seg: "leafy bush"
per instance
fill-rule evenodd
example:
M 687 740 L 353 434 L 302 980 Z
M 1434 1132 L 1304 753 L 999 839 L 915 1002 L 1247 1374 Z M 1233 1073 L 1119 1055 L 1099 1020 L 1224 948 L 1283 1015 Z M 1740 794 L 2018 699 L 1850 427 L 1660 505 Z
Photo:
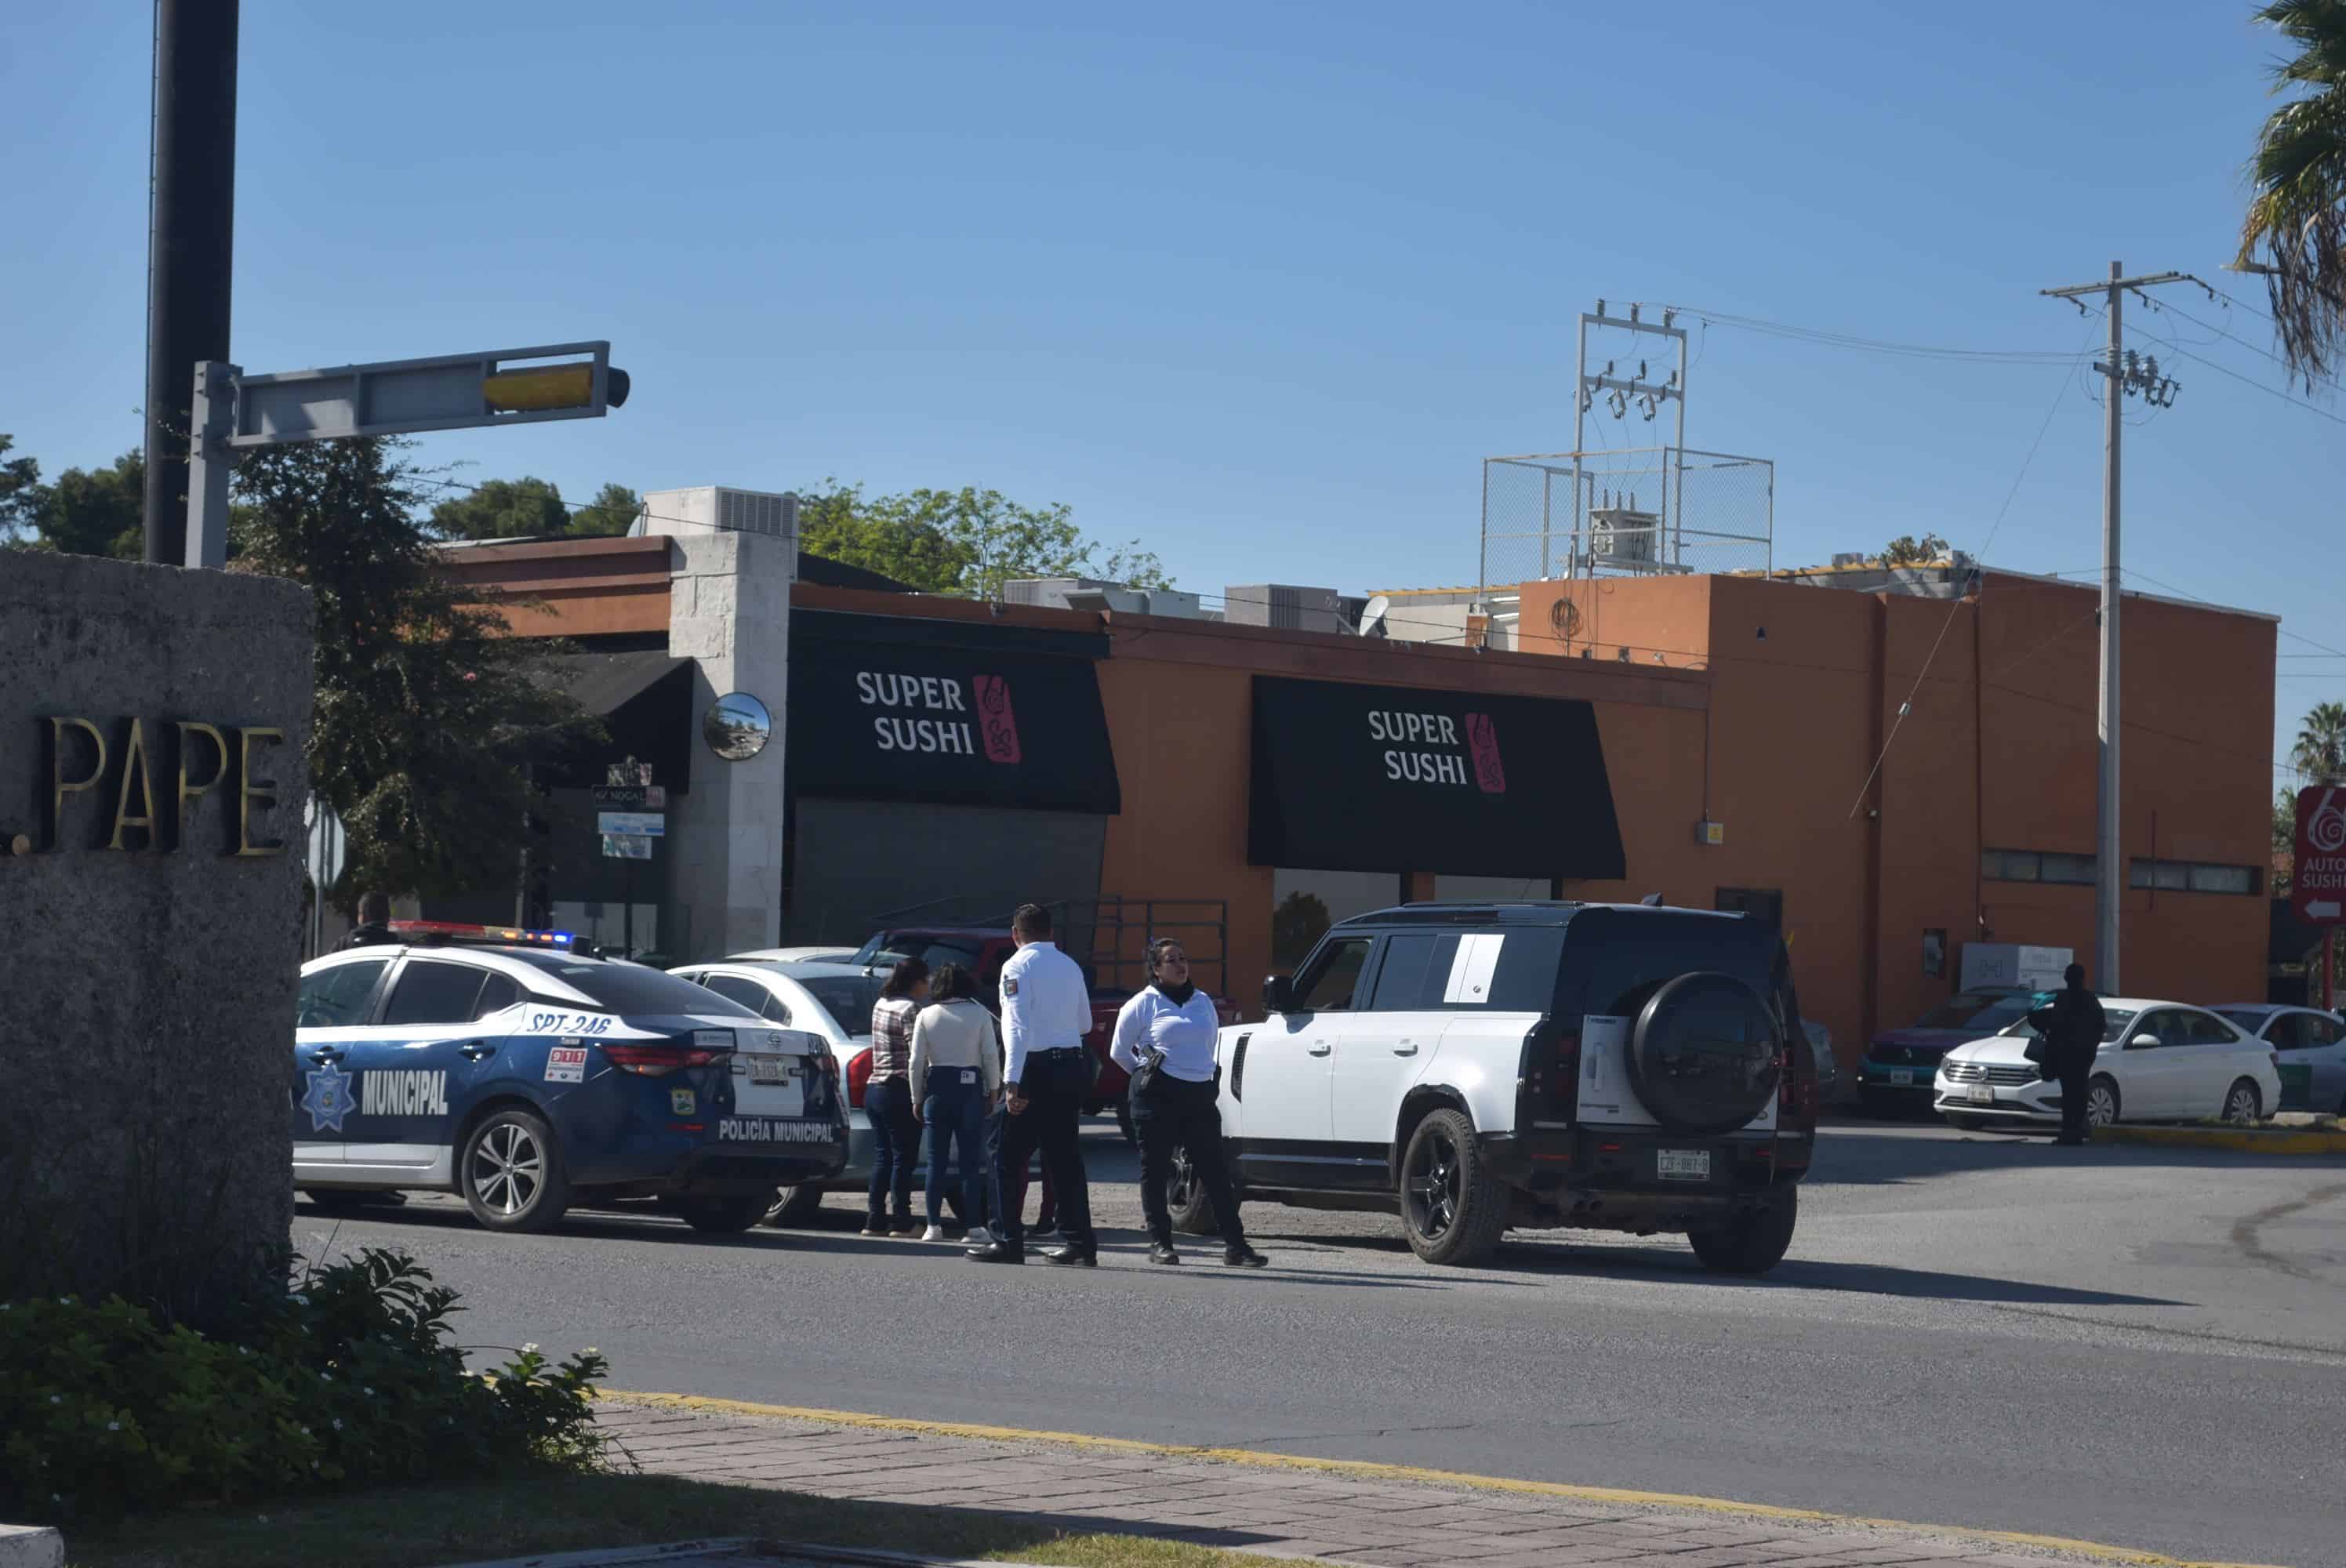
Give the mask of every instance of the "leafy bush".
M 515 1461 L 587 1469 L 599 1460 L 604 1441 L 593 1426 L 591 1385 L 607 1365 L 591 1349 L 556 1366 L 531 1346 L 485 1378 L 469 1374 L 447 1324 L 457 1298 L 405 1255 L 371 1248 L 354 1258 L 308 1271 L 295 1288 L 256 1304 L 233 1330 L 210 1338 L 115 1298 L 96 1304 L 70 1297 L 0 1302 L 0 1518 L 54 1520 L 347 1485 L 464 1476 Z

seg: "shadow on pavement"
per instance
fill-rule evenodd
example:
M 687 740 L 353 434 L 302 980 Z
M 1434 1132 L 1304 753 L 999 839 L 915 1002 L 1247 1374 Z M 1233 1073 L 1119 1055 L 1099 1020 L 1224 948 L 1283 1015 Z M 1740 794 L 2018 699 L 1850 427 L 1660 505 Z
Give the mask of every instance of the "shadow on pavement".
M 2027 1170 L 2188 1168 L 2308 1169 L 2333 1167 L 2340 1162 L 2315 1157 L 2151 1145 L 2056 1146 L 2046 1135 L 1982 1132 L 1953 1136 L 1916 1135 L 1842 1124 L 1821 1131 L 1809 1182 L 1831 1186 L 1892 1185 L 1943 1176 L 1996 1170 Z

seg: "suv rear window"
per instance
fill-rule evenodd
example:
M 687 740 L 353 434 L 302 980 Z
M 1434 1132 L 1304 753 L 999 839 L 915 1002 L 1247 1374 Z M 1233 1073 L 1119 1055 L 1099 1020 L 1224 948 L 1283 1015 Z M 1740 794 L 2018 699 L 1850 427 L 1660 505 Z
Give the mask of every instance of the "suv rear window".
M 1680 975 L 1698 972 L 1722 972 L 1741 980 L 1770 1003 L 1786 1029 L 1797 1026 L 1798 1005 L 1780 946 L 1773 932 L 1757 923 L 1668 911 L 1650 913 L 1593 909 L 1576 916 L 1566 929 L 1567 1012 L 1609 1016 L 1635 1016 L 1663 983 Z
M 620 1014 L 676 1014 L 693 1013 L 757 1017 L 755 1013 L 704 987 L 660 971 L 631 963 L 594 962 L 536 953 L 525 955 L 532 963 L 591 998 L 597 1005 Z

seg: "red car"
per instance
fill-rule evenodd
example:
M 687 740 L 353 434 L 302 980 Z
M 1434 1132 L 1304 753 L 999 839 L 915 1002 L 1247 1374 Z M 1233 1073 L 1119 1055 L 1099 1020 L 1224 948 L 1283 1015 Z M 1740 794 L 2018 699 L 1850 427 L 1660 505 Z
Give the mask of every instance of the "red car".
M 933 970 L 945 963 L 960 964 L 974 975 L 983 1003 L 998 1016 L 1000 972 L 1016 945 L 1007 928 L 934 926 L 892 928 L 875 932 L 850 962 L 875 972 L 885 972 L 904 957 L 918 957 Z M 1127 1075 L 1110 1057 L 1109 1049 L 1115 1020 L 1134 988 L 1096 985 L 1094 967 L 1079 959 L 1091 988 L 1094 1025 L 1084 1040 L 1101 1064 L 1094 1097 L 1084 1108 L 1088 1115 L 1112 1109 L 1128 1142 L 1134 1138 L 1127 1098 Z M 1229 999 L 1214 999 L 1219 1021 L 1226 1026 L 1239 1022 L 1238 1009 Z

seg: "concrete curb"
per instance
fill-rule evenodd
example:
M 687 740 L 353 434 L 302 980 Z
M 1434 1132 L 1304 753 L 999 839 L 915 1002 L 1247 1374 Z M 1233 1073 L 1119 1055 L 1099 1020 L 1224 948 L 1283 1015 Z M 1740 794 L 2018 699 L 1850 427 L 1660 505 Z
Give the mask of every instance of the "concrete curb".
M 65 1561 L 63 1537 L 55 1528 L 0 1524 L 0 1568 L 61 1568 Z
M 590 1549 L 444 1565 L 444 1568 L 611 1568 L 704 1556 L 720 1553 L 741 1553 L 761 1545 L 752 1537 L 701 1539 L 617 1548 Z M 13 1568 L 3 1556 L 0 1563 Z
M 2097 1144 L 2215 1149 L 2279 1155 L 2313 1156 L 2346 1156 L 2346 1133 L 2318 1128 L 2262 1129 L 2118 1125 L 2095 1129 L 2090 1141 Z

